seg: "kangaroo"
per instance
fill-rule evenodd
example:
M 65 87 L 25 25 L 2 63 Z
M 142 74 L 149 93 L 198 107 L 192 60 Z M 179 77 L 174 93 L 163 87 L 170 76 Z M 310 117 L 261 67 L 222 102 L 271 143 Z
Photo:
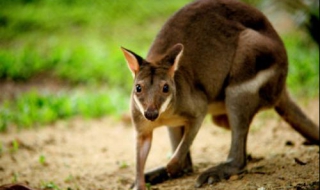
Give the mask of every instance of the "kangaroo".
M 231 147 L 226 161 L 203 172 L 196 180 L 195 186 L 200 187 L 206 183 L 211 184 L 244 171 L 246 166 L 246 142 L 250 123 L 257 112 L 263 109 L 272 108 L 299 133 L 313 143 L 319 144 L 319 127 L 310 120 L 290 98 L 285 83 L 288 70 L 287 54 L 282 41 L 266 17 L 258 10 L 235 0 L 198 0 L 187 5 L 174 14 L 165 24 L 155 39 L 145 59 L 130 50 L 122 48 L 127 64 L 134 77 L 134 83 L 131 98 L 131 114 L 136 133 L 136 177 L 134 189 L 144 190 L 146 181 L 152 184 L 158 183 L 193 171 L 190 151 L 190 147 L 206 115 L 210 113 L 215 124 L 231 129 Z M 144 174 L 145 163 L 151 146 L 153 130 L 161 126 L 168 126 L 173 154 L 168 164 Z

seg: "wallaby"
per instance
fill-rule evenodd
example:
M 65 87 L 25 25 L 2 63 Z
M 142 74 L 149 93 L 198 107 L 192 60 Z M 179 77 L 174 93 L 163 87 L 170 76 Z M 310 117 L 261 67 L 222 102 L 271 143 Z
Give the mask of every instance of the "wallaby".
M 134 189 L 145 190 L 145 181 L 152 184 L 176 177 L 192 171 L 192 163 L 189 149 L 206 115 L 211 113 L 214 123 L 231 129 L 232 135 L 231 147 L 227 161 L 216 166 L 208 169 L 197 178 L 195 186 L 199 187 L 206 183 L 210 184 L 244 171 L 246 164 L 246 141 L 250 123 L 257 112 L 262 109 L 269 108 L 275 108 L 276 112 L 283 118 L 297 131 L 307 139 L 317 144 L 319 143 L 319 127 L 310 120 L 290 98 L 285 84 L 288 68 L 287 54 L 282 41 L 265 16 L 258 10 L 236 0 L 198 0 L 187 5 L 177 12 L 167 21 L 154 41 L 145 60 L 130 50 L 122 48 L 127 64 L 134 77 L 134 85 L 131 98 L 131 107 L 132 119 L 136 132 L 136 178 Z M 163 125 L 168 126 L 173 153 L 172 157 L 166 167 L 161 167 L 144 174 L 145 163 L 151 146 L 153 130 Z

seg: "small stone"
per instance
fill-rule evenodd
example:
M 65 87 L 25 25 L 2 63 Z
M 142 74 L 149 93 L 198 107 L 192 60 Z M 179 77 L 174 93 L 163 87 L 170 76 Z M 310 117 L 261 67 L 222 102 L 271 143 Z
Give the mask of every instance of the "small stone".
M 232 175 L 229 179 L 230 181 L 234 181 L 239 179 L 239 175 Z

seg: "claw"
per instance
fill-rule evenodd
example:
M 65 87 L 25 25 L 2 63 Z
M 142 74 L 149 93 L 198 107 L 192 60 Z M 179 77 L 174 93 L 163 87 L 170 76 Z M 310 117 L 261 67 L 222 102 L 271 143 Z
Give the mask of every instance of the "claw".
M 214 180 L 214 178 L 213 177 L 209 177 L 208 180 L 208 184 L 213 184 Z
M 210 174 L 204 173 L 203 173 L 199 176 L 198 177 L 196 181 L 195 186 L 196 188 L 200 188 L 206 181 L 209 183 L 208 179 L 209 175 Z
M 199 175 L 199 176 L 196 181 L 195 186 L 197 188 L 201 187 L 202 185 L 206 183 L 211 185 L 212 184 L 220 181 L 224 179 L 227 179 L 232 175 L 243 173 L 245 170 L 233 166 L 228 163 L 224 163 L 217 166 L 207 169 L 206 171 Z
M 202 185 L 201 181 L 199 184 L 198 180 L 195 184 L 195 188 L 200 188 Z

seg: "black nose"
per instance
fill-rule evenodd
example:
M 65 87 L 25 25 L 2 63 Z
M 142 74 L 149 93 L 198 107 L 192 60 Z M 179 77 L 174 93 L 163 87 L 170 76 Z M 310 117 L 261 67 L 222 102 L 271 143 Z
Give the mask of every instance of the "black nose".
M 156 120 L 159 115 L 159 114 L 158 110 L 154 109 L 147 109 L 144 114 L 147 119 L 152 121 Z

